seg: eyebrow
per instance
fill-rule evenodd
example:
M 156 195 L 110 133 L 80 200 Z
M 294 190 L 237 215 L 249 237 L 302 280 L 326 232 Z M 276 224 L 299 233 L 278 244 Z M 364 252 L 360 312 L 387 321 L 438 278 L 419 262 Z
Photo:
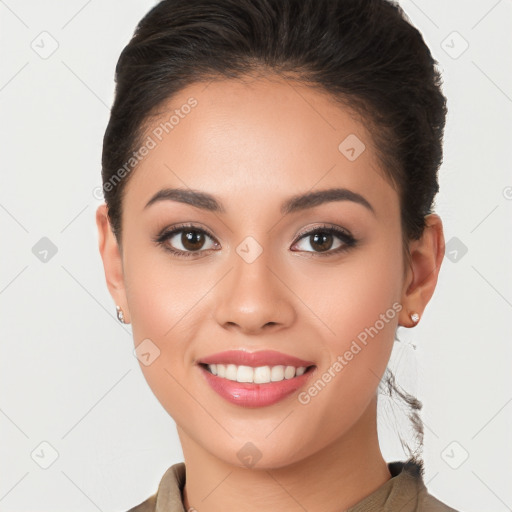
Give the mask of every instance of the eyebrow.
M 375 211 L 371 204 L 361 195 L 346 188 L 332 188 L 328 189 L 296 195 L 291 197 L 282 203 L 280 211 L 284 215 L 301 211 L 329 202 L 340 201 L 350 201 L 361 205 L 376 215 Z M 226 211 L 223 205 L 215 197 L 210 194 L 196 190 L 188 189 L 165 188 L 154 194 L 144 207 L 144 209 L 155 203 L 162 201 L 174 201 L 191 205 L 207 211 L 219 213 L 225 213 Z

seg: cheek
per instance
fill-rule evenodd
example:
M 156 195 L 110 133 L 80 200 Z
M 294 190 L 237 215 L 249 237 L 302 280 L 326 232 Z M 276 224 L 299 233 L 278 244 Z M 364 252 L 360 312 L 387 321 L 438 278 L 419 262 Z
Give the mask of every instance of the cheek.
M 316 289 L 323 289 L 321 294 L 310 294 L 308 304 L 324 325 L 320 329 L 323 333 L 324 349 L 328 352 L 323 370 L 326 380 L 338 382 L 331 387 L 336 396 L 329 396 L 328 400 L 348 402 L 353 405 L 359 400 L 366 402 L 375 391 L 387 365 L 392 350 L 401 309 L 400 298 L 402 271 L 402 262 L 399 250 L 399 236 L 394 237 L 388 234 L 347 257 L 345 261 L 337 267 L 317 268 L 302 285 L 304 293 L 316 283 Z M 335 360 L 340 363 L 333 367 Z
M 156 250 L 144 252 L 135 248 L 125 266 L 125 275 L 127 287 L 127 298 L 131 316 L 133 336 L 135 346 L 148 347 L 143 350 L 150 353 L 150 364 L 145 364 L 144 358 L 139 357 L 139 364 L 145 379 L 155 396 L 167 412 L 179 423 L 195 422 L 197 417 L 204 420 L 184 386 L 188 379 L 187 369 L 190 364 L 190 341 L 196 338 L 196 331 L 199 324 L 193 321 L 199 314 L 206 315 L 199 300 L 208 290 L 208 275 L 203 287 L 192 280 L 194 273 L 184 271 L 184 267 L 174 265 Z
M 301 277 L 301 295 L 311 309 L 325 325 L 325 339 L 332 340 L 331 347 L 342 351 L 346 343 L 359 336 L 364 339 L 364 333 L 371 329 L 374 335 L 382 339 L 393 338 L 398 318 L 402 271 L 401 257 L 393 243 L 388 243 L 385 239 L 372 241 L 371 245 L 357 249 L 350 254 L 338 265 L 321 265 L 308 271 L 306 279 Z M 375 325 L 377 326 L 378 334 L 371 327 Z
M 209 280 L 207 275 L 204 282 L 193 277 L 198 275 L 190 265 L 194 263 L 178 262 L 166 253 L 164 249 L 154 245 L 148 240 L 138 240 L 127 236 L 124 269 L 127 300 L 131 316 L 135 342 L 145 338 L 153 338 L 161 340 L 175 337 L 175 333 L 180 331 L 187 322 L 189 313 L 207 288 Z
M 130 313 L 135 347 L 144 342 L 158 355 L 150 365 L 140 364 L 145 377 L 152 390 L 164 406 L 168 400 L 169 411 L 178 411 L 186 405 L 186 394 L 179 384 L 186 381 L 193 357 L 194 340 L 206 338 L 198 332 L 204 322 L 211 314 L 211 302 L 208 295 L 218 279 L 204 264 L 201 271 L 193 262 L 178 262 L 166 254 L 163 249 L 152 247 L 145 247 L 140 243 L 133 243 L 126 252 L 125 265 L 126 294 Z

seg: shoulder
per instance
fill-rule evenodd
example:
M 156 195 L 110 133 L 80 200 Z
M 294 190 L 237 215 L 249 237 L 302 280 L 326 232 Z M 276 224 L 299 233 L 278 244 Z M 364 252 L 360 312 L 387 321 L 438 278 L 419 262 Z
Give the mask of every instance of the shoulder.
M 444 503 L 439 500 L 432 495 L 431 496 L 425 488 L 424 492 L 420 492 L 418 496 L 418 512 L 460 512 Z
M 415 510 L 419 512 L 460 512 L 441 501 L 431 494 L 430 494 L 423 481 L 424 471 L 423 463 L 409 460 L 404 463 L 397 463 L 397 469 L 399 468 L 405 473 L 407 473 L 414 482 L 416 488 L 417 502 Z
M 156 508 L 156 501 L 157 493 L 155 493 L 147 499 L 138 505 L 134 507 L 129 509 L 127 512 L 155 512 Z
M 180 512 L 184 511 L 182 499 L 182 490 L 184 486 L 186 473 L 184 462 L 180 462 L 169 467 L 161 478 L 157 491 L 142 502 L 126 511 L 129 512 L 156 512 L 156 510 L 167 510 L 170 512 Z

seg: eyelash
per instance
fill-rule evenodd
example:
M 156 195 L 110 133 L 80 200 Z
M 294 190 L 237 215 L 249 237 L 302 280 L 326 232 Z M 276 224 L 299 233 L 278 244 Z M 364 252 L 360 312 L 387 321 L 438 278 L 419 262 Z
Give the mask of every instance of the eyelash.
M 296 241 L 293 246 L 301 240 L 319 233 L 328 234 L 332 234 L 339 238 L 345 244 L 336 249 L 323 252 L 305 251 L 321 257 L 326 257 L 336 255 L 349 250 L 357 245 L 357 240 L 351 235 L 343 229 L 327 225 L 323 225 L 299 234 Z M 161 246 L 167 251 L 178 257 L 188 258 L 193 257 L 200 253 L 204 250 L 192 251 L 182 251 L 171 248 L 166 242 L 178 233 L 185 231 L 205 234 L 216 241 L 215 237 L 207 230 L 190 224 L 182 224 L 174 227 L 170 230 L 164 230 L 153 239 L 153 242 Z

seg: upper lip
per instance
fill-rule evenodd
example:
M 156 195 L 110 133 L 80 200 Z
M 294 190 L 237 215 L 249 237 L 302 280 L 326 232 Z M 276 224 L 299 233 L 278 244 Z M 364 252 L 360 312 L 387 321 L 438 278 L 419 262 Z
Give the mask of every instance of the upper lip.
M 315 364 L 313 362 L 304 360 L 296 357 L 271 350 L 265 350 L 254 352 L 249 352 L 242 350 L 231 350 L 213 354 L 198 360 L 198 364 L 228 364 L 243 365 L 253 367 L 281 365 L 299 367 L 307 367 Z

